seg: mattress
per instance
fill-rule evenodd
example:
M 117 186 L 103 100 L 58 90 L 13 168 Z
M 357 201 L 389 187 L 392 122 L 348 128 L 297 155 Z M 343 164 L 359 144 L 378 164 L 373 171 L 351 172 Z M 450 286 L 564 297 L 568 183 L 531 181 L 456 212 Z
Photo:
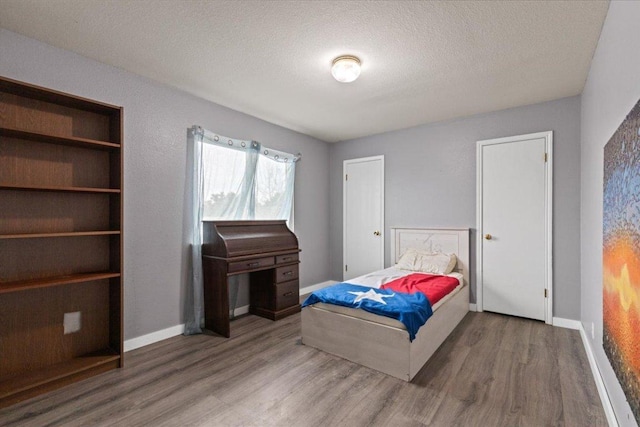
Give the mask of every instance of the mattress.
M 319 309 L 369 321 L 400 329 L 407 330 L 403 323 L 395 319 L 384 316 L 377 315 L 364 310 L 324 303 L 316 303 L 312 307 Z M 402 270 L 395 267 L 390 267 L 385 269 L 374 272 L 345 281 L 347 283 L 378 288 L 384 284 L 408 275 L 416 273 L 415 271 Z M 462 289 L 466 287 L 465 286 L 462 273 L 453 272 L 447 276 L 458 279 L 459 285 L 432 307 L 433 312 L 434 312 Z

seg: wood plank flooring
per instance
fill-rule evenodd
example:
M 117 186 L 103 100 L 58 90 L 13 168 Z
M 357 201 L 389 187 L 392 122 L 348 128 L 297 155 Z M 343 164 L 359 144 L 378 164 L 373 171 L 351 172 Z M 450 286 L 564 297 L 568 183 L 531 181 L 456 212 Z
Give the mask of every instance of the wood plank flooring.
M 0 410 L 0 426 L 419 426 L 606 426 L 606 420 L 578 331 L 550 327 L 540 322 L 487 313 L 469 313 L 410 384 L 300 344 L 300 314 L 275 322 L 254 316 L 246 316 L 232 322 L 230 339 L 205 335 L 173 338 L 127 353 L 124 367 L 10 407 Z

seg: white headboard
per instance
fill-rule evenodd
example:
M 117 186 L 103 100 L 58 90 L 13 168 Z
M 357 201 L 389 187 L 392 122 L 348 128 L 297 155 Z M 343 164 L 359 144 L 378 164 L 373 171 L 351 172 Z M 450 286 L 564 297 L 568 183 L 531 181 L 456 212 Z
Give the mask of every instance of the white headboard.
M 461 273 L 464 277 L 466 285 L 469 284 L 469 228 L 452 228 L 448 229 L 440 228 L 436 229 L 432 228 L 409 228 L 391 227 L 392 236 L 391 249 L 392 258 L 391 260 L 394 265 L 409 247 L 425 251 L 432 252 L 455 253 L 458 259 L 458 262 L 455 270 Z

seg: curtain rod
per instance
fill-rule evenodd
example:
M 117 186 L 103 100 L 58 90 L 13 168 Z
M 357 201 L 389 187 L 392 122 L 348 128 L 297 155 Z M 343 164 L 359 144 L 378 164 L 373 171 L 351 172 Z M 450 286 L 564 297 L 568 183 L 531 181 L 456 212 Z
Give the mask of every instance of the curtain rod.
M 250 148 L 256 148 L 260 149 L 260 154 L 264 155 L 276 161 L 287 162 L 290 157 L 294 163 L 302 159 L 302 153 L 299 152 L 295 154 L 279 150 L 264 146 L 260 142 L 251 140 L 244 140 L 226 137 L 203 128 L 197 125 L 193 125 L 190 130 L 194 136 L 198 135 L 209 140 L 213 143 L 223 146 L 240 150 Z

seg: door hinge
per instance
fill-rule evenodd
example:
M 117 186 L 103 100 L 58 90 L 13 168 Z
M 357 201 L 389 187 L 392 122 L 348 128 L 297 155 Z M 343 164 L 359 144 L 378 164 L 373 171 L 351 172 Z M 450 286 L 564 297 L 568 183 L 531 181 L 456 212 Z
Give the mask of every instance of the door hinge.
M 345 265 L 345 271 L 348 271 L 348 265 Z
M 544 153 L 544 162 L 546 163 L 548 160 L 548 153 Z
M 544 292 L 544 297 L 547 298 L 548 298 L 548 289 L 545 289 Z
M 349 180 L 348 179 L 348 174 L 345 174 L 345 181 Z

